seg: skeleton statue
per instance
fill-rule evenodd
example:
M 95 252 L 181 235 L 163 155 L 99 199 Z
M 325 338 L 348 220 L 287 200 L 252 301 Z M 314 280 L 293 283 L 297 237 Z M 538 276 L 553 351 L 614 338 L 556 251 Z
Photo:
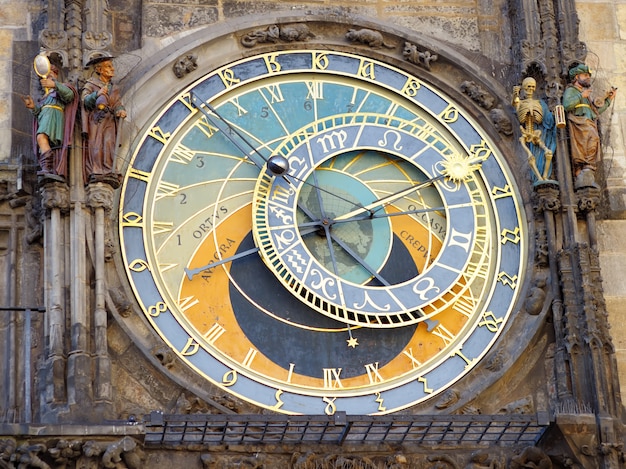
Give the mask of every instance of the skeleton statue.
M 549 180 L 552 170 L 551 163 L 556 145 L 556 130 L 554 117 L 544 101 L 534 98 L 536 87 L 536 80 L 528 76 L 522 82 L 522 86 L 515 86 L 513 90 L 513 104 L 520 124 L 521 136 L 519 140 L 528 155 L 528 161 L 531 168 L 534 182 Z M 520 97 L 520 93 L 523 89 L 524 95 L 522 100 Z

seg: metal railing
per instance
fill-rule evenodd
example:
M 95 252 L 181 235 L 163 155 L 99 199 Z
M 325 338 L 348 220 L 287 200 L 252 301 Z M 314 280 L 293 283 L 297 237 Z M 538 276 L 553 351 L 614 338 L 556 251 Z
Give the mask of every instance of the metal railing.
M 382 444 L 435 446 L 464 445 L 487 446 L 495 445 L 508 446 L 527 446 L 536 444 L 550 424 L 546 414 L 524 415 L 426 415 L 358 416 L 339 413 L 333 416 L 242 415 L 167 415 L 154 412 L 145 417 L 145 445 L 150 446 L 162 446 L 228 444 L 250 445 L 271 443 L 276 444 Z

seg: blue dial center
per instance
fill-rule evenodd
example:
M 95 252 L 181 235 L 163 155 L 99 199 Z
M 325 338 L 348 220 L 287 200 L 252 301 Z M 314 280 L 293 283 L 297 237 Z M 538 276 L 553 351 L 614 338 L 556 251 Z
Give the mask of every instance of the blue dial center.
M 321 225 L 317 232 L 303 237 L 304 243 L 316 259 L 330 272 L 345 280 L 358 284 L 364 284 L 372 279 L 372 273 L 356 260 L 352 253 L 357 256 L 376 272 L 380 272 L 389 256 L 393 239 L 391 223 L 387 217 L 379 218 L 370 218 L 368 213 L 335 222 L 335 218 L 375 201 L 378 197 L 367 185 L 352 175 L 325 167 L 319 167 L 307 180 L 300 193 L 299 199 L 319 220 Z M 326 235 L 325 230 L 331 230 L 331 243 Z M 304 219 L 300 222 L 312 221 Z

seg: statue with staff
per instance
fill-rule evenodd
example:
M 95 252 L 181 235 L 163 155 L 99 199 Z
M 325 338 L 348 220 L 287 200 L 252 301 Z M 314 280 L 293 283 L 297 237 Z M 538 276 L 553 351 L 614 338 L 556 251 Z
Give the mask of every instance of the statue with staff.
M 119 90 L 112 82 L 115 72 L 112 56 L 99 56 L 89 61 L 87 66 L 94 66 L 94 75 L 88 79 L 81 91 L 82 111 L 82 121 L 84 174 L 85 182 L 110 181 L 116 177 L 115 159 L 117 140 L 121 120 L 127 117 L 126 111 L 121 102 Z

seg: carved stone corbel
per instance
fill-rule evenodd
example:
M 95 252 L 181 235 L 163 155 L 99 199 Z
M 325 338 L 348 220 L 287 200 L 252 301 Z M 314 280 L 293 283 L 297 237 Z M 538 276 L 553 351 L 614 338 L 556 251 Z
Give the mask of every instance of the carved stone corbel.
M 70 207 L 69 194 L 69 189 L 65 183 L 57 182 L 49 182 L 44 185 L 41 190 L 42 200 L 42 207 L 48 211 L 55 209 L 59 209 L 63 213 L 68 212 Z
M 461 91 L 472 99 L 476 103 L 481 107 L 487 110 L 491 109 L 495 106 L 496 100 L 491 94 L 475 82 L 471 81 L 464 81 L 460 86 Z
M 94 209 L 101 208 L 108 212 L 113 208 L 114 189 L 110 185 L 103 183 L 91 183 L 87 189 L 87 205 Z
M 193 54 L 187 54 L 177 58 L 172 67 L 174 75 L 178 78 L 182 78 L 186 75 L 196 70 L 198 65 L 197 64 L 197 55 Z
M 383 35 L 378 31 L 367 29 L 358 29 L 360 30 L 350 29 L 345 36 L 348 41 L 365 45 L 371 48 L 377 49 L 383 47 L 390 49 L 396 48 L 396 44 L 385 41 Z
M 566 441 L 576 459 L 581 463 L 583 467 L 591 469 L 599 466 L 596 458 L 598 445 L 597 440 L 597 424 L 595 415 L 588 413 L 556 413 L 556 424 Z
M 421 51 L 415 44 L 409 42 L 405 42 L 403 52 L 403 56 L 405 60 L 416 65 L 421 66 L 429 71 L 431 68 L 431 62 L 437 61 L 438 55 L 433 53 L 428 50 Z
M 533 211 L 540 216 L 544 211 L 557 212 L 561 209 L 560 192 L 558 185 L 554 184 L 542 184 L 535 187 L 535 196 L 533 202 Z
M 243 36 L 240 41 L 243 46 L 249 48 L 253 47 L 261 43 L 275 43 L 279 41 L 289 42 L 304 41 L 316 36 L 310 30 L 308 26 L 304 23 L 295 23 L 297 24 L 284 25 L 280 26 L 276 25 L 272 25 L 264 29 L 258 29 L 250 32 Z
M 576 190 L 576 195 L 578 199 L 578 207 L 579 211 L 584 213 L 586 212 L 595 211 L 600 203 L 600 189 L 595 187 L 584 187 Z

